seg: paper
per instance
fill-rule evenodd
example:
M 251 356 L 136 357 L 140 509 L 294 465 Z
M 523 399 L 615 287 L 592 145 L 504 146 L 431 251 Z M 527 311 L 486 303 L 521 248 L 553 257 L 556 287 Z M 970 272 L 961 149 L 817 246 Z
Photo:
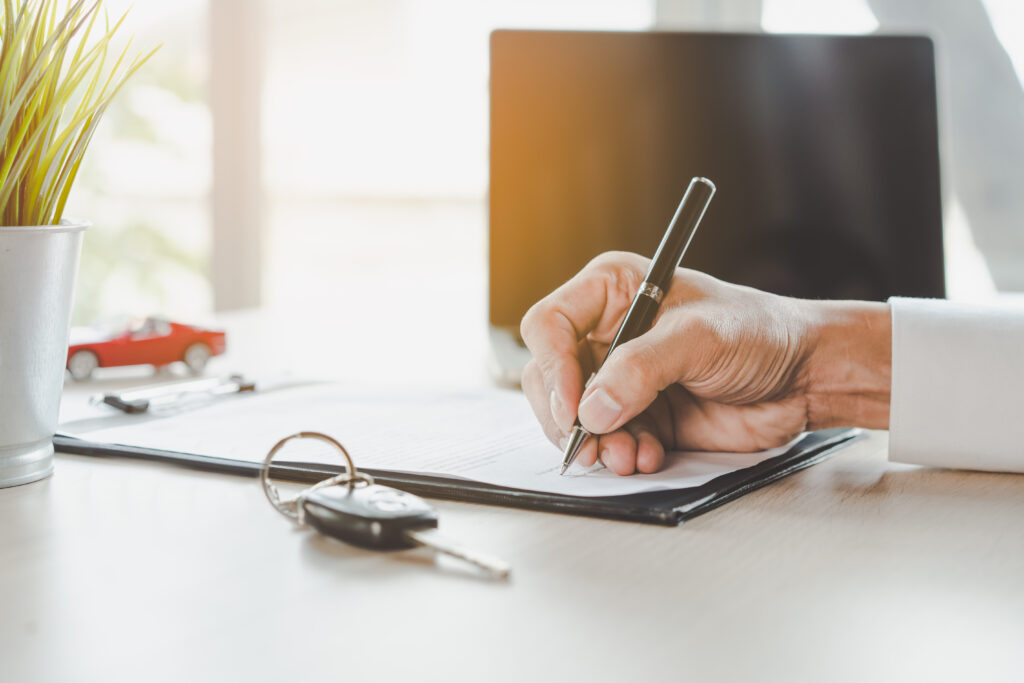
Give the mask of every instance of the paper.
M 588 470 L 575 465 L 563 476 L 558 476 L 562 453 L 545 438 L 522 393 L 500 389 L 439 393 L 367 390 L 333 385 L 315 385 L 232 397 L 196 410 L 169 417 L 119 415 L 115 417 L 63 423 L 59 432 L 93 441 L 254 461 L 260 461 L 280 438 L 299 431 L 317 431 L 329 434 L 345 445 L 358 467 L 454 477 L 532 491 L 581 496 L 610 496 L 699 486 L 723 474 L 751 466 L 786 451 L 790 445 L 757 453 L 669 453 L 664 470 L 657 473 L 620 476 L 598 465 Z

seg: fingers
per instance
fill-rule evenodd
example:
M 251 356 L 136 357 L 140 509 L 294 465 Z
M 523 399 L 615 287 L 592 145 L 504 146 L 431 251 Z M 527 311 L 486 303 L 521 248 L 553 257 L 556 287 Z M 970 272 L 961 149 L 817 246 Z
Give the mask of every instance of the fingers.
M 597 462 L 598 456 L 599 439 L 596 437 L 592 437 L 585 440 L 576 458 L 575 463 L 585 468 L 591 467 Z
M 633 474 L 636 468 L 637 440 L 628 432 L 623 429 L 592 439 L 598 442 L 597 448 L 601 462 L 615 473 L 621 475 Z
M 626 428 L 636 441 L 637 445 L 636 454 L 636 470 L 642 473 L 653 473 L 658 471 L 663 467 L 665 460 L 665 449 L 663 443 L 647 425 L 643 420 L 635 420 L 627 424 Z
M 575 279 L 530 308 L 521 324 L 521 335 L 527 347 L 531 352 L 539 381 L 531 390 L 539 396 L 530 401 L 539 403 L 541 394 L 547 403 L 548 413 L 558 426 L 567 433 L 575 417 L 584 381 L 582 368 L 578 355 L 579 341 L 598 321 L 603 313 L 605 302 L 603 288 L 595 278 L 585 278 L 579 281 Z
M 663 316 L 648 332 L 616 348 L 605 361 L 600 370 L 583 395 L 578 412 L 581 423 L 588 431 L 602 435 L 620 428 L 648 408 L 663 389 L 677 382 L 686 382 L 697 363 L 696 359 L 705 353 L 703 338 L 690 315 Z
M 539 367 L 532 359 L 524 368 L 521 382 L 523 389 L 536 416 L 547 438 L 555 444 L 560 444 L 566 433 L 556 424 L 552 415 L 550 399 L 545 390 Z
M 523 370 L 522 385 L 532 408 L 547 438 L 564 451 L 568 429 L 563 431 L 555 422 L 551 413 L 549 400 L 545 397 L 540 368 L 534 361 L 530 361 Z M 583 467 L 590 467 L 594 465 L 597 459 L 598 438 L 594 437 L 586 440 L 577 455 L 575 463 Z
M 614 333 L 642 276 L 645 260 L 635 255 L 612 254 L 603 255 L 528 311 L 521 324 L 521 335 L 539 370 L 541 383 L 532 390 L 546 397 L 553 420 L 560 429 L 567 432 L 575 419 L 585 379 L 580 357 L 581 341 L 592 332 Z M 530 403 L 541 400 L 536 395 Z
M 645 415 L 627 424 L 624 428 L 611 433 L 592 438 L 587 442 L 593 442 L 595 446 L 592 457 L 596 455 L 607 468 L 620 475 L 629 475 L 635 472 L 646 473 L 654 473 L 663 467 L 665 456 L 665 450 L 661 442 L 653 432 Z M 587 466 L 593 465 L 592 461 L 583 462 L 581 452 L 580 464 Z

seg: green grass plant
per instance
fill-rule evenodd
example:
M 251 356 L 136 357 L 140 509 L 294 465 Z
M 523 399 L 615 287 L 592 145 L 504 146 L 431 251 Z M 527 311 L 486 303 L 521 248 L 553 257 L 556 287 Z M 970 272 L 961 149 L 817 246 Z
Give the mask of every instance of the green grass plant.
M 124 21 L 127 13 L 111 25 L 98 0 L 4 0 L 0 20 L 0 226 L 58 225 L 85 152 L 104 112 L 127 79 L 147 61 L 154 51 L 127 60 L 131 39 L 108 68 L 108 52 L 114 35 Z M 101 15 L 103 28 L 96 26 Z

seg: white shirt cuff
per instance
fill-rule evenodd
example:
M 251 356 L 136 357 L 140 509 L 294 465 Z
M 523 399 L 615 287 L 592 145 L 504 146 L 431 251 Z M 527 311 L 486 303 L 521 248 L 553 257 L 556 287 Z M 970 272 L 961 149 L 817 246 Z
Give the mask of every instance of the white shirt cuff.
M 892 314 L 892 373 L 889 452 L 890 460 L 941 467 L 1024 472 L 1024 402 L 1020 399 L 1024 388 L 1024 307 L 1007 305 L 967 305 L 944 300 L 890 298 Z

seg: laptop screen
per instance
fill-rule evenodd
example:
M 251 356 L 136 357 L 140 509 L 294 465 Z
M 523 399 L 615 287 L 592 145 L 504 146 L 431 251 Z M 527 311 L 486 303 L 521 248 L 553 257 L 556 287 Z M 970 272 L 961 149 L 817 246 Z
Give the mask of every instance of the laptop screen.
M 892 295 L 941 297 L 945 294 L 933 43 L 925 37 L 527 31 L 500 31 L 491 36 L 490 249 L 490 322 L 514 331 L 526 310 L 604 250 L 625 250 L 651 257 L 692 176 L 708 176 L 718 187 L 717 193 L 682 264 L 726 280 L 796 297 L 883 300 Z

